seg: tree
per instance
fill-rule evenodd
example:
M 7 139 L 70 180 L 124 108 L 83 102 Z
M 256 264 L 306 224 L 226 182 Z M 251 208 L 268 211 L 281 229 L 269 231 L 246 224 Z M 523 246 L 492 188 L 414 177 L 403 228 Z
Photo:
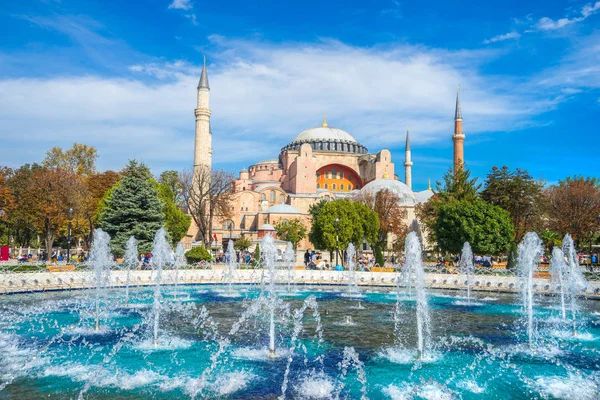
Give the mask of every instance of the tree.
M 167 186 L 171 190 L 172 196 L 171 201 L 178 207 L 183 207 L 184 205 L 183 192 L 182 194 L 183 186 L 180 178 L 180 174 L 176 171 L 172 170 L 168 170 L 161 173 L 157 181 L 161 185 Z
M 198 232 L 195 240 L 201 240 L 206 246 L 210 246 L 213 222 L 215 217 L 223 220 L 231 218 L 233 213 L 232 205 L 233 191 L 233 174 L 222 170 L 217 170 L 211 171 L 210 167 L 198 166 L 194 170 L 182 172 L 180 181 L 182 185 L 182 194 L 186 205 L 191 216 L 198 227 Z
M 477 178 L 470 178 L 470 169 L 458 168 L 455 174 L 450 167 L 443 178 L 443 182 L 436 182 L 436 189 L 434 195 L 426 202 L 417 205 L 415 209 L 416 216 L 423 225 L 430 242 L 436 242 L 435 226 L 437 221 L 439 207 L 454 201 L 473 201 L 478 199 L 478 190 L 482 187 L 477 182 Z
M 120 177 L 119 173 L 109 170 L 102 173 L 94 173 L 86 177 L 84 181 L 86 189 L 83 198 L 82 208 L 78 218 L 74 225 L 74 229 L 84 236 L 88 249 L 91 244 L 94 229 L 98 226 L 98 217 L 102 210 L 100 206 L 103 199 L 115 184 L 119 181 Z
M 74 143 L 71 149 L 65 151 L 59 147 L 54 147 L 46 152 L 46 156 L 42 163 L 43 166 L 51 169 L 58 168 L 65 170 L 80 176 L 87 176 L 95 173 L 95 162 L 98 156 L 97 151 L 95 147 L 82 144 Z
M 212 257 L 209 251 L 202 245 L 198 246 L 192 248 L 192 249 L 185 253 L 186 260 L 190 264 L 198 263 L 202 261 L 206 261 L 207 262 L 212 260 Z
M 548 230 L 544 230 L 540 232 L 540 239 L 542 240 L 543 244 L 546 254 L 551 254 L 553 247 L 558 246 L 560 247 L 562 243 L 562 239 L 558 233 Z
M 254 251 L 253 256 L 256 263 L 258 263 L 260 262 L 261 252 L 259 243 L 257 243 L 255 248 Z
M 50 256 L 55 241 L 61 230 L 65 231 L 68 223 L 68 209 L 78 210 L 81 204 L 81 194 L 83 190 L 83 184 L 80 178 L 72 172 L 61 167 L 51 168 L 45 167 L 34 170 L 27 189 L 29 197 L 35 199 L 35 204 L 31 209 L 34 227 L 44 238 L 46 251 Z
M 407 215 L 406 209 L 402 207 L 400 197 L 396 194 L 386 189 L 378 192 L 374 195 L 367 194 L 358 196 L 357 200 L 362 202 L 375 212 L 379 218 L 380 226 L 375 247 L 381 251 L 386 248 L 388 237 L 391 233 L 395 238 L 406 236 L 407 227 L 404 221 Z
M 141 252 L 151 252 L 155 234 L 164 224 L 163 206 L 160 200 L 148 167 L 132 159 L 121 174 L 121 180 L 111 190 L 105 200 L 105 206 L 99 218 L 99 226 L 112 237 L 111 248 L 114 255 L 120 256 L 124 254 L 126 242 L 133 235 L 138 241 L 138 247 Z
M 247 238 L 245 237 L 241 237 L 234 242 L 234 248 L 237 250 L 242 251 L 246 251 L 252 245 L 251 241 Z
M 313 219 L 309 238 L 315 247 L 330 251 L 344 249 L 351 243 L 357 245 L 361 243 L 365 240 L 372 245 L 376 243 L 380 226 L 379 219 L 376 213 L 368 208 L 365 204 L 345 199 L 319 203 L 309 211 L 313 215 Z M 340 222 L 335 222 L 337 218 Z
M 525 170 L 516 169 L 515 171 L 510 171 L 506 165 L 501 168 L 493 167 L 487 177 L 485 184 L 485 188 L 481 193 L 481 198 L 491 204 L 501 207 L 509 212 L 515 231 L 514 241 L 519 243 L 527 232 L 537 230 L 541 227 L 544 207 L 544 182 L 534 180 L 532 176 Z
M 7 178 L 7 185 L 13 198 L 14 206 L 10 212 L 6 216 L 6 221 L 7 229 L 11 237 L 15 239 L 15 245 L 24 247 L 30 245 L 36 236 L 37 232 L 34 222 L 35 218 L 34 215 L 37 204 L 37 200 L 34 195 L 29 189 L 32 185 L 32 180 L 34 171 L 41 168 L 38 164 L 26 164 L 15 170 L 5 169 L 4 173 Z
M 165 227 L 171 239 L 171 244 L 174 245 L 182 239 L 186 234 L 191 223 L 191 217 L 183 213 L 177 206 L 174 201 L 174 196 L 170 186 L 166 184 L 155 183 L 159 198 L 163 205 L 163 212 L 165 219 Z
M 291 242 L 295 251 L 299 243 L 302 240 L 307 236 L 307 229 L 302 220 L 298 218 L 295 219 L 287 220 L 283 220 L 276 224 L 275 229 L 277 233 L 278 238 L 285 241 Z
M 577 240 L 579 245 L 581 240 L 591 240 L 595 233 L 600 230 L 600 185 L 598 179 L 588 177 L 577 176 L 559 181 L 558 185 L 552 186 L 547 192 L 549 203 L 549 228 L 562 236 L 567 233 L 571 234 L 573 239 Z
M 6 176 L 10 171 L 5 168 L 0 168 L 0 244 L 8 244 L 8 218 L 13 209 L 15 205 L 13 196 L 9 186 L 7 185 L 7 181 Z
M 479 199 L 472 201 L 456 200 L 440 205 L 434 229 L 440 249 L 444 252 L 456 254 L 460 253 L 464 243 L 469 242 L 474 252 L 481 254 L 498 254 L 507 251 L 512 241 L 514 230 L 510 218 L 510 214 L 505 210 L 497 206 L 492 205 Z

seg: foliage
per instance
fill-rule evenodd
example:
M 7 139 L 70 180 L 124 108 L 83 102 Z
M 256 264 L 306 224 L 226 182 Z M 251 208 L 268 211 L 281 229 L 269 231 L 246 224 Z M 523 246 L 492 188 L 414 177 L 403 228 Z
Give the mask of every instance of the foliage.
M 299 243 L 302 240 L 307 236 L 307 229 L 302 220 L 298 218 L 294 219 L 288 220 L 283 220 L 276 224 L 275 229 L 277 233 L 277 237 L 282 240 L 287 241 L 292 243 L 294 250 L 296 250 Z
M 375 257 L 375 263 L 382 267 L 385 265 L 385 261 L 381 247 L 377 246 L 374 249 Z
M 258 263 L 261 258 L 261 252 L 259 243 L 257 243 L 253 254 L 253 257 Z
M 54 147 L 47 151 L 45 159 L 42 162 L 42 166 L 52 169 L 59 168 L 80 176 L 87 176 L 95 173 L 95 162 L 98 156 L 95 147 L 82 144 L 74 143 L 71 149 L 65 151 L 59 147 Z
M 233 197 L 232 184 L 234 178 L 231 173 L 221 170 L 215 170 L 202 166 L 196 166 L 194 170 L 181 172 L 180 179 L 182 187 L 182 195 L 187 206 L 190 214 L 198 227 L 198 231 L 196 240 L 200 240 L 209 247 L 212 236 L 212 229 L 214 217 L 217 215 L 222 220 L 230 219 L 233 214 L 232 201 Z
M 437 242 L 435 227 L 438 216 L 438 211 L 441 206 L 456 201 L 473 201 L 478 198 L 477 193 L 481 186 L 477 182 L 477 178 L 470 178 L 470 170 L 463 168 L 458 168 L 455 174 L 450 167 L 443 178 L 443 182 L 436 182 L 436 188 L 435 193 L 427 202 L 417 205 L 415 211 L 417 217 L 424 227 L 430 242 Z
M 560 247 L 562 243 L 562 238 L 558 233 L 548 230 L 544 230 L 540 232 L 540 239 L 542 240 L 545 251 L 547 254 L 551 254 L 553 247 L 558 246 Z
M 510 213 L 512 223 L 515 228 L 515 242 L 519 242 L 527 232 L 536 230 L 540 228 L 542 221 L 545 199 L 543 194 L 544 182 L 534 180 L 532 176 L 525 170 L 516 169 L 515 171 L 511 171 L 505 166 L 499 168 L 494 166 L 488 175 L 485 184 L 485 188 L 481 193 L 481 198 L 491 204 L 496 205 L 506 210 Z
M 480 254 L 498 254 L 508 250 L 514 233 L 514 229 L 510 220 L 510 215 L 507 211 L 478 199 L 473 201 L 462 201 L 456 200 L 439 206 L 437 219 L 434 228 L 440 249 L 444 252 L 459 254 L 464 243 L 469 241 L 474 252 Z
M 404 221 L 407 215 L 407 210 L 402 206 L 400 197 L 396 194 L 386 189 L 384 189 L 373 195 L 368 194 L 358 196 L 357 200 L 363 203 L 376 213 L 379 219 L 380 225 L 377 238 L 376 247 L 382 249 L 386 247 L 389 233 L 396 238 L 405 236 L 407 231 L 407 227 Z
M 119 181 L 120 177 L 119 173 L 109 170 L 102 173 L 96 173 L 89 175 L 84 179 L 85 189 L 81 208 L 78 213 L 78 217 L 74 223 L 74 231 L 81 234 L 85 237 L 88 248 L 91 244 L 94 229 L 98 226 L 98 217 L 101 211 L 101 205 L 102 201 L 114 185 Z
M 252 245 L 252 243 L 249 239 L 245 237 L 241 237 L 234 242 L 234 247 L 236 250 L 245 251 Z
M 547 194 L 549 202 L 549 228 L 562 236 L 567 233 L 571 234 L 575 240 L 579 241 L 593 237 L 594 233 L 600 231 L 600 187 L 598 179 L 588 177 L 576 176 L 570 177 L 549 188 Z
M 121 181 L 110 192 L 108 197 L 105 201 L 105 207 L 101 214 L 99 223 L 100 227 L 111 236 L 111 247 L 113 254 L 119 257 L 124 254 L 126 242 L 133 235 L 138 241 L 139 252 L 146 253 L 151 252 L 155 234 L 163 226 L 164 220 L 163 207 L 153 183 L 152 177 L 147 166 L 132 159 L 122 173 Z
M 164 225 L 171 239 L 171 244 L 174 245 L 182 239 L 186 234 L 191 223 L 191 217 L 183 213 L 177 206 L 174 201 L 174 196 L 170 186 L 166 184 L 157 183 L 156 186 L 159 198 L 163 205 Z
M 325 250 L 331 251 L 335 249 L 345 249 L 349 243 L 354 243 L 356 246 L 364 240 L 371 244 L 375 244 L 378 238 L 378 234 L 380 226 L 377 214 L 364 204 L 360 202 L 356 202 L 344 199 L 321 203 L 311 209 L 310 211 L 313 216 L 311 231 L 309 237 L 312 243 L 318 248 Z
M 8 172 L 8 170 L 0 169 L 0 245 L 9 245 L 8 236 L 8 228 L 7 228 L 9 216 L 15 206 L 14 200 L 14 196 L 13 196 L 9 186 L 7 184 L 6 176 L 5 176 Z
M 198 263 L 202 261 L 207 261 L 207 262 L 211 261 L 212 257 L 209 251 L 202 245 L 194 247 L 185 253 L 186 260 L 190 264 Z
M 172 194 L 171 201 L 178 207 L 184 206 L 183 196 L 182 192 L 183 186 L 178 172 L 173 170 L 168 170 L 161 173 L 157 181 L 161 186 L 167 186 L 170 190 Z

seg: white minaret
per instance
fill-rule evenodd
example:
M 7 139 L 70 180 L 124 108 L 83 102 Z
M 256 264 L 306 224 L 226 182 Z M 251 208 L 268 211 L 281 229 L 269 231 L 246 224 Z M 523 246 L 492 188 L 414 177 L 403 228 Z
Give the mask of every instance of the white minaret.
M 209 108 L 209 99 L 210 91 L 207 73 L 206 60 L 204 56 L 204 64 L 202 70 L 201 75 L 197 89 L 197 107 L 195 111 L 196 122 L 195 131 L 194 168 L 201 166 L 206 166 L 209 170 L 212 166 L 212 135 L 210 121 L 211 112 Z
M 408 127 L 406 134 L 405 155 L 405 160 L 404 164 L 405 168 L 405 183 L 412 191 L 412 173 L 411 169 L 413 164 L 411 160 L 411 156 L 410 141 Z

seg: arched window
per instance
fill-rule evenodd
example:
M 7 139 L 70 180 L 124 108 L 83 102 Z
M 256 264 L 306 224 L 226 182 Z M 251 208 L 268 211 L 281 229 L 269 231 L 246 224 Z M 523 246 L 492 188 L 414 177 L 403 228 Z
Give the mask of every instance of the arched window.
M 328 184 L 326 183 L 325 182 L 324 189 L 328 189 Z
M 270 193 L 270 202 L 273 203 L 275 202 L 276 195 L 275 191 L 271 190 Z
M 234 224 L 232 220 L 225 220 L 223 223 L 223 229 L 226 230 L 233 230 L 235 228 Z
M 284 202 L 285 204 L 285 198 L 284 194 L 280 194 L 279 198 L 279 202 L 283 204 Z
M 320 172 L 317 172 L 316 174 L 316 178 L 319 179 L 320 177 Z
M 344 184 L 340 184 L 340 190 L 343 191 L 344 191 Z
M 344 172 L 342 171 L 340 171 L 340 179 L 344 179 Z
M 317 183 L 317 189 L 321 188 L 320 187 L 320 183 Z
M 348 186 L 348 190 L 352 190 L 352 186 L 350 183 Z
M 260 199 L 261 201 L 265 201 L 266 199 L 266 195 L 265 193 L 261 193 Z
M 334 184 L 336 183 L 332 184 L 332 190 L 336 190 L 336 184 Z

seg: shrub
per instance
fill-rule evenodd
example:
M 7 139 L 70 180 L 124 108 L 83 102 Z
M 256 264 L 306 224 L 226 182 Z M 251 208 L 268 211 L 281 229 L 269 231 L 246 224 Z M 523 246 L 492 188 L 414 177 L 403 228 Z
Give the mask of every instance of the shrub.
M 203 261 L 210 261 L 212 258 L 211 254 L 208 251 L 204 246 L 198 246 L 193 248 L 184 254 L 186 258 L 188 263 L 191 264 L 197 263 Z
M 376 264 L 377 264 L 382 267 L 386 264 L 385 263 L 384 257 L 382 251 L 380 247 L 375 247 L 375 254 Z

